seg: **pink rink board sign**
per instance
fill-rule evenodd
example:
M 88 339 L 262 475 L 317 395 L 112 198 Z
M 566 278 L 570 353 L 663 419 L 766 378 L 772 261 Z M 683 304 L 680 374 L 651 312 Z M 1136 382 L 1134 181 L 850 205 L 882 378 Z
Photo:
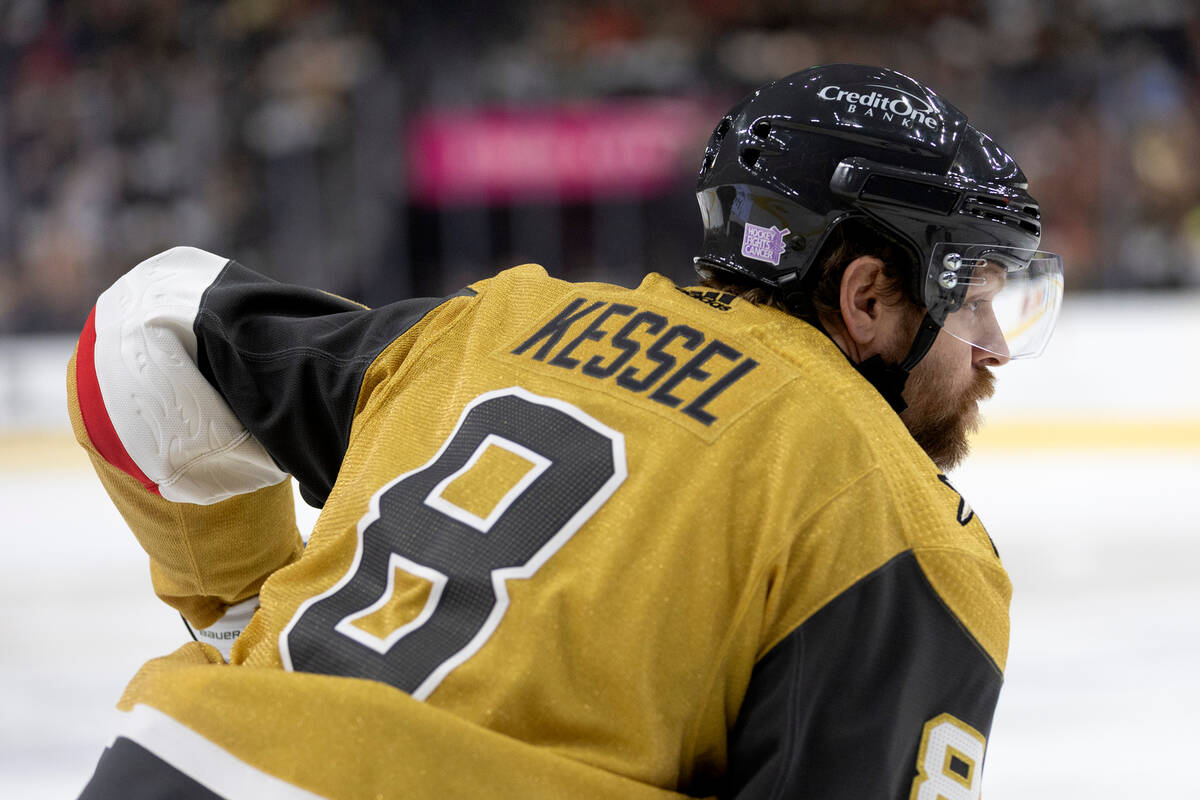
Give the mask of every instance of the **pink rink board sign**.
M 495 108 L 430 111 L 415 119 L 408 135 L 409 184 L 415 201 L 447 205 L 488 202 L 583 200 L 617 196 L 643 196 L 667 189 L 698 169 L 712 120 L 714 104 L 692 99 L 645 99 L 533 108 Z

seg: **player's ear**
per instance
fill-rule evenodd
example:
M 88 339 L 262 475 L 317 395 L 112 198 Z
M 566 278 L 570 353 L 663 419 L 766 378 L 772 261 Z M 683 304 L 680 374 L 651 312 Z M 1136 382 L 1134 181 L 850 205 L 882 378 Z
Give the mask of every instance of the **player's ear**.
M 870 256 L 860 256 L 848 264 L 842 276 L 839 295 L 841 321 L 848 337 L 860 354 L 877 348 L 880 341 L 886 338 L 886 333 L 883 329 L 887 306 L 884 294 L 887 284 L 883 263 L 880 259 Z

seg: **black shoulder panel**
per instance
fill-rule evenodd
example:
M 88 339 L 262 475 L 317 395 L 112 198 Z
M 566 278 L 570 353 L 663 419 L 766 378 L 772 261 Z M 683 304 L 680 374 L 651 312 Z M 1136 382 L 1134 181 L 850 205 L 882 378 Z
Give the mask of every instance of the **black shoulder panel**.
M 729 741 L 729 781 L 721 796 L 741 798 L 909 799 L 917 772 L 917 757 L 925 723 L 947 712 L 987 737 L 1002 681 L 1000 670 L 941 600 L 926 579 L 912 551 L 896 557 L 845 591 L 778 644 L 757 664 Z
M 362 381 L 368 367 L 388 345 L 448 298 L 408 299 L 372 310 L 322 291 L 279 283 L 231 261 L 203 295 L 194 328 L 198 343 L 197 361 L 204 377 L 219 390 L 241 422 L 268 451 L 280 467 L 298 479 L 304 499 L 313 506 L 322 506 L 337 476 L 347 444 Z M 458 295 L 474 294 L 469 288 Z
M 119 737 L 102 754 L 92 778 L 79 796 L 79 800 L 221 800 L 220 796 L 140 745 L 124 737 Z

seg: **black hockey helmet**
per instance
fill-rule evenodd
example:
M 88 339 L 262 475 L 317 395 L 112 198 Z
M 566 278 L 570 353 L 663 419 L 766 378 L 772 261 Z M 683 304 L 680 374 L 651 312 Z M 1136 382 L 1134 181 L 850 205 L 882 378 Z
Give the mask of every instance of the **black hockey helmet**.
M 1042 228 L 1038 204 L 1027 192 L 1027 179 L 1011 156 L 985 134 L 968 124 L 966 116 L 925 85 L 888 68 L 840 64 L 814 67 L 764 85 L 742 100 L 721 119 L 707 145 L 696 188 L 705 230 L 701 253 L 695 260 L 698 270 L 724 272 L 741 281 L 778 289 L 793 310 L 805 306 L 806 277 L 830 232 L 849 219 L 861 220 L 908 252 L 914 266 L 906 282 L 911 298 L 927 310 L 926 323 L 905 363 L 905 373 L 923 357 L 940 328 L 1008 358 L 1036 355 L 1044 348 L 1061 302 L 1062 268 L 1059 257 L 1038 251 Z M 1004 281 L 991 280 L 991 289 L 1006 285 L 1017 300 L 1014 319 L 999 320 L 1003 341 L 978 335 L 954 318 L 972 287 L 988 283 L 983 267 L 1004 272 Z

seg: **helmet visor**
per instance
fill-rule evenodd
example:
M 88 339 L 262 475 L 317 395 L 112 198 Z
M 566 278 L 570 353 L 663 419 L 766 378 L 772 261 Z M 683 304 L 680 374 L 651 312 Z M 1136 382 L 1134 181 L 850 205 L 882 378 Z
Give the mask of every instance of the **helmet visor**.
M 992 245 L 972 246 L 944 242 L 934 247 L 925 285 L 925 298 L 928 309 L 945 311 L 943 330 L 966 343 L 1007 359 L 1030 358 L 1041 354 L 1049 340 L 1061 306 L 1063 291 L 1063 268 L 1060 256 L 1042 251 Z

